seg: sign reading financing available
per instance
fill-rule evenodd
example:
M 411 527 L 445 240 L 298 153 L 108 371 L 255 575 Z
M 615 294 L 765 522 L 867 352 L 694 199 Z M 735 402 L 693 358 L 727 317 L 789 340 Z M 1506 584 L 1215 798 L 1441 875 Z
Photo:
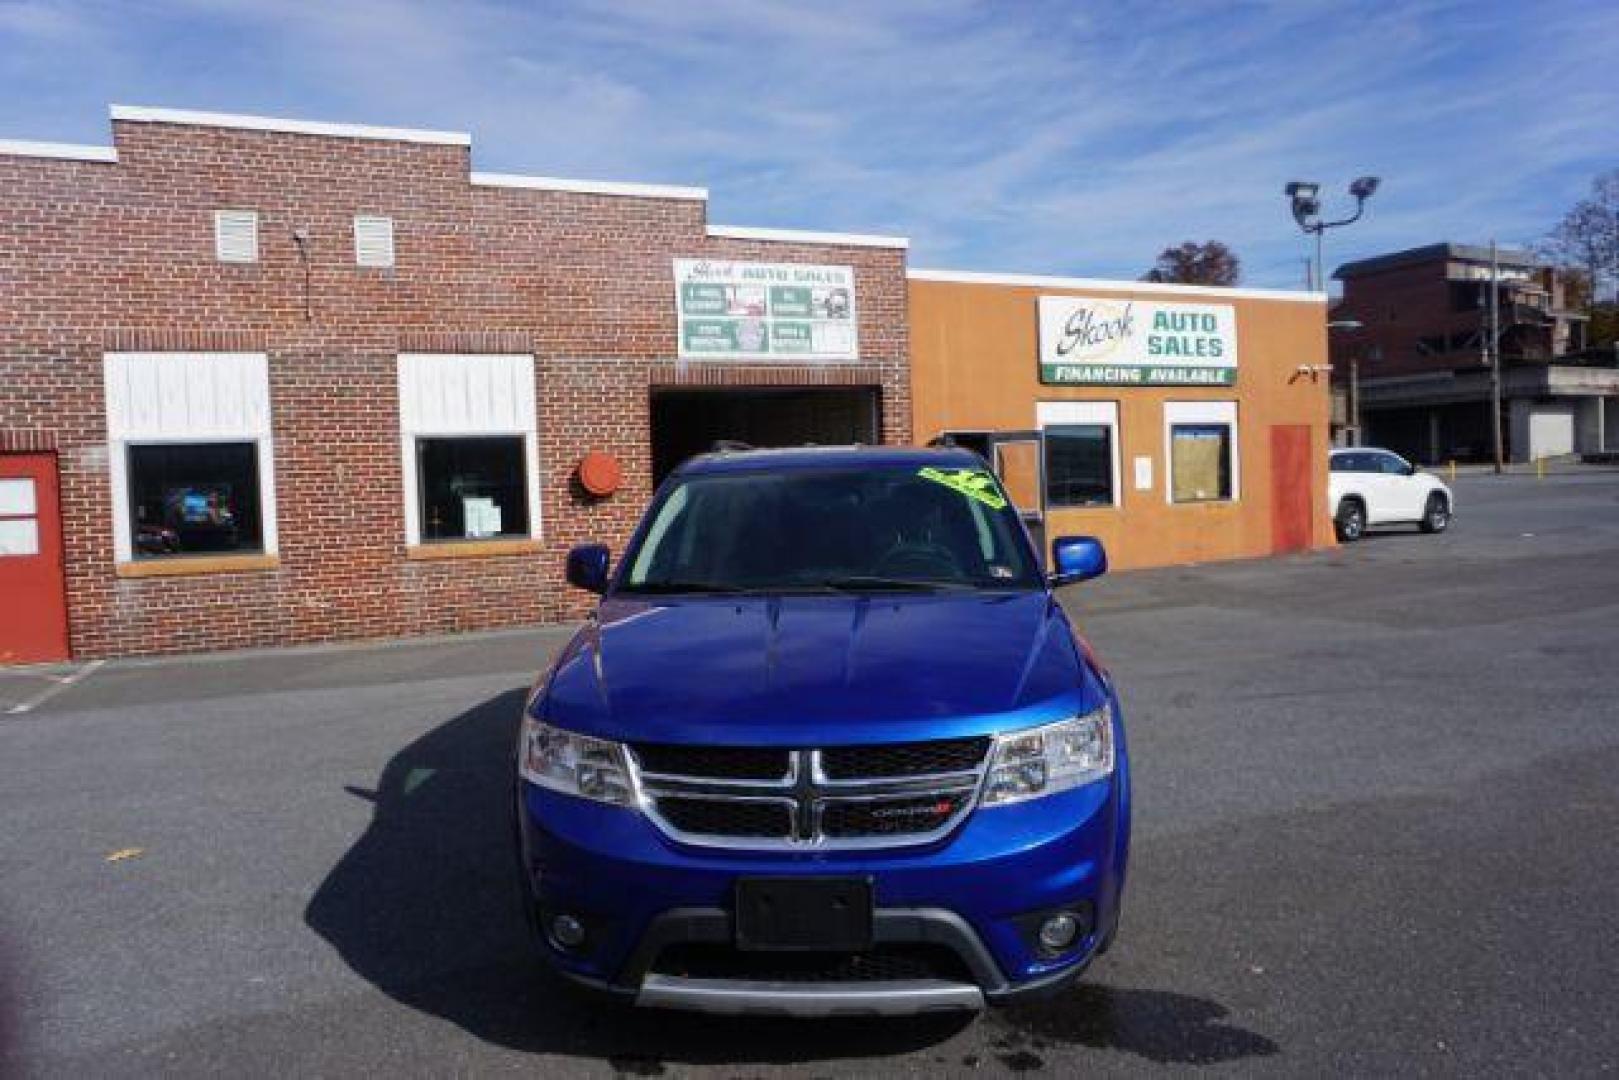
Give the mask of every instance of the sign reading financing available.
M 674 260 L 678 310 L 679 357 L 683 359 L 799 360 L 853 360 L 858 358 L 853 268 L 845 266 L 752 263 L 724 260 Z
M 1230 305 L 1175 303 L 1131 299 L 1066 296 L 1039 297 L 1040 381 L 1049 384 L 1110 385 L 1234 385 L 1238 364 L 1234 308 Z

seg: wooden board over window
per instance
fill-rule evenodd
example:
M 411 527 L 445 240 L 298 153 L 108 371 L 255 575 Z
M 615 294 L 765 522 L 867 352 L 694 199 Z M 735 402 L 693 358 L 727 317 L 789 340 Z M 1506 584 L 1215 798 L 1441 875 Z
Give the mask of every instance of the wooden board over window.
M 1176 425 L 1171 434 L 1173 489 L 1174 502 L 1216 501 L 1229 498 L 1228 442 L 1230 433 L 1226 427 L 1211 425 Z

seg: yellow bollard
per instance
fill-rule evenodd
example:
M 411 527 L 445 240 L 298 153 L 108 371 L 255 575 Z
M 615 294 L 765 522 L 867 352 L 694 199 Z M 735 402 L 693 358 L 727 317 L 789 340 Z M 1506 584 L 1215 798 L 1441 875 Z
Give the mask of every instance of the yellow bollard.
M 1544 479 L 1545 473 L 1545 457 L 1536 457 L 1536 464 L 1537 479 Z
M 1453 484 L 1456 482 L 1457 472 L 1455 459 L 1451 459 L 1448 463 L 1448 469 L 1450 482 Z

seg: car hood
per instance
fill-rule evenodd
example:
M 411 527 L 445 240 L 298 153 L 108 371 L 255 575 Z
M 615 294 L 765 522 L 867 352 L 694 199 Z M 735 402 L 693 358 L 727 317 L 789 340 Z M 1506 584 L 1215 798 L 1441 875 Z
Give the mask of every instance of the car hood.
M 723 598 L 609 599 L 558 659 L 539 709 L 551 721 L 574 730 L 624 740 L 776 745 L 876 742 L 987 733 L 1099 708 L 1105 692 L 1077 651 L 1067 619 L 1048 593 L 1035 591 L 907 596 L 806 596 Z

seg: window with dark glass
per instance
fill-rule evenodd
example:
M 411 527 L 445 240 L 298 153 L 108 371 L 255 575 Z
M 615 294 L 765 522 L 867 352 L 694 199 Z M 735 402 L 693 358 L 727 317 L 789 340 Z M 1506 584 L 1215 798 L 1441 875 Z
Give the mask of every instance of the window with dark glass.
M 133 552 L 137 558 L 213 553 L 262 553 L 263 543 L 257 444 L 248 442 L 134 445 L 127 447 L 128 480 L 130 491 Z
M 1376 467 L 1375 471 L 1390 475 L 1407 475 L 1409 470 L 1408 463 L 1402 458 L 1390 453 L 1371 455 Z
M 1380 472 L 1381 468 L 1374 455 L 1362 452 L 1337 454 L 1333 456 L 1331 471 L 1356 473 Z
M 1172 424 L 1171 429 L 1171 470 L 1173 479 L 1172 498 L 1177 503 L 1227 500 L 1231 499 L 1231 428 L 1224 424 Z
M 936 470 L 896 464 L 699 474 L 671 481 L 652 509 L 644 538 L 625 553 L 624 592 L 656 593 L 928 591 L 941 588 L 1040 589 L 1041 578 L 1016 510 L 989 474 L 971 470 L 991 502 L 969 495 Z
M 424 542 L 453 540 L 528 537 L 530 533 L 525 466 L 524 438 L 520 436 L 423 438 L 416 439 L 420 509 L 420 535 Z
M 1114 504 L 1112 460 L 1113 427 L 1108 424 L 1065 424 L 1044 427 L 1046 506 L 1053 507 L 1105 506 Z

